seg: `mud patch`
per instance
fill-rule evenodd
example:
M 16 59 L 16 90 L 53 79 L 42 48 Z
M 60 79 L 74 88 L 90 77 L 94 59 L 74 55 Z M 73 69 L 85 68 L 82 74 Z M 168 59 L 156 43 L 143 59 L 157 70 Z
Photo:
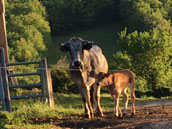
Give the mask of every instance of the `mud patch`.
M 125 128 L 132 129 L 172 129 L 172 99 L 168 99 L 164 100 L 161 100 L 147 101 L 140 103 L 136 103 L 136 115 L 133 117 L 131 114 L 130 110 L 128 110 L 127 116 L 126 116 L 122 118 L 117 118 L 113 116 L 113 111 L 105 111 L 104 113 L 104 117 L 100 118 L 97 118 L 97 117 L 92 120 L 84 119 L 81 115 L 77 115 L 73 117 L 59 118 L 58 117 L 52 118 L 35 118 L 31 120 L 32 122 L 36 124 L 51 123 L 53 127 L 53 129 L 60 128 L 78 128 L 82 129 L 95 128 L 104 128 L 123 129 L 127 129 Z

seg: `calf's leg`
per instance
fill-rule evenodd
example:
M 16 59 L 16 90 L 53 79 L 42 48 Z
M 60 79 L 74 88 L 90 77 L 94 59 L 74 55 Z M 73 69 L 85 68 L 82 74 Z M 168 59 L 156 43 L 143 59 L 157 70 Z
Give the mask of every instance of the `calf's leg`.
M 96 108 L 96 112 L 99 116 L 103 116 L 102 107 L 101 109 L 100 100 L 100 94 L 101 86 L 95 86 L 94 96 L 95 98 Z
M 121 93 L 117 92 L 115 97 L 114 100 L 114 106 L 115 104 L 114 111 L 114 115 L 117 117 L 119 117 L 119 112 L 120 114 L 119 110 L 120 112 L 119 105 L 119 98 L 120 94 Z
M 123 115 L 126 115 L 127 113 L 128 100 L 128 96 L 126 92 L 127 92 L 127 89 L 126 89 L 121 93 L 123 94 L 124 104 L 124 108 Z
M 135 113 L 135 93 L 134 89 L 131 89 L 131 98 L 132 108 L 131 112 L 132 110 L 132 115 L 136 114 Z

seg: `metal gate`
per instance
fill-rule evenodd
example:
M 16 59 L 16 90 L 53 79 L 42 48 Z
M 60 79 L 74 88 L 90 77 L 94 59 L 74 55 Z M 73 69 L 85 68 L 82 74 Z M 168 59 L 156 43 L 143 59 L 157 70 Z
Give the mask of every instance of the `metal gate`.
M 40 61 L 25 62 L 11 63 L 5 63 L 4 53 L 4 49 L 2 48 L 0 48 L 0 92 L 2 107 L 2 109 L 4 109 L 8 111 L 11 111 L 11 99 L 20 99 L 38 97 L 42 97 L 45 102 L 48 103 L 49 103 L 50 107 L 54 108 L 54 102 L 52 86 L 50 71 L 48 71 L 47 67 L 47 63 L 46 58 L 44 58 Z M 40 81 L 39 83 L 23 84 L 17 84 L 9 85 L 8 80 L 8 78 L 12 78 L 20 76 L 30 76 L 32 75 L 36 75 L 40 76 Z M 8 70 L 6 69 L 10 66 L 21 65 L 29 65 L 32 64 L 38 64 L 39 66 L 39 71 L 37 72 L 18 73 L 13 73 L 7 72 Z M 31 94 L 19 96 L 10 96 L 9 88 L 25 88 L 27 87 L 40 87 L 41 91 L 41 93 L 39 94 Z

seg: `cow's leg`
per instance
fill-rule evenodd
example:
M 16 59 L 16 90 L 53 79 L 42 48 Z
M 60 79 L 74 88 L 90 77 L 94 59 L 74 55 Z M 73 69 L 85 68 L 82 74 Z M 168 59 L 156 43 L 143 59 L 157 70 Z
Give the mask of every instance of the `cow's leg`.
M 101 86 L 96 86 L 95 84 L 94 89 L 94 101 L 96 105 L 96 114 L 100 116 L 103 116 L 102 107 L 101 109 L 100 100 L 100 94 Z
M 84 95 L 84 96 L 86 100 L 85 105 L 86 105 L 85 108 L 86 106 L 86 111 L 88 114 L 88 118 L 90 119 L 94 117 L 94 114 L 92 106 L 90 99 L 91 99 L 90 94 L 90 92 L 89 87 L 85 86 L 83 87 Z
M 132 115 L 136 114 L 135 113 L 135 92 L 133 88 L 129 89 L 131 90 L 131 97 L 132 109 Z
M 86 98 L 84 94 L 84 90 L 80 87 L 78 87 L 79 91 L 80 94 L 84 105 L 84 109 L 85 113 L 84 115 L 87 119 L 88 117 L 88 106 L 86 102 Z
M 128 99 L 127 89 L 126 89 L 121 93 L 123 94 L 124 104 L 124 108 L 123 115 L 126 115 L 127 113 Z
M 114 111 L 114 115 L 117 117 L 119 117 L 120 110 L 119 107 L 119 101 L 120 93 L 118 92 L 116 92 L 116 95 L 114 99 L 114 106 L 115 104 Z
M 94 95 L 94 88 L 95 87 L 91 86 L 90 93 L 90 99 L 92 106 L 92 107 L 94 111 L 94 106 L 96 103 Z

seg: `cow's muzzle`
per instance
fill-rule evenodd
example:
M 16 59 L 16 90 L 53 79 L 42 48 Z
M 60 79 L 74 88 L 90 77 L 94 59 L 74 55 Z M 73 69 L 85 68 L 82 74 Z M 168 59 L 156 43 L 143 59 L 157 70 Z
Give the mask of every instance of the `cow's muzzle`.
M 81 62 L 79 61 L 74 61 L 74 66 L 78 66 L 77 67 L 81 66 Z
M 77 68 L 82 68 L 82 61 L 78 60 L 74 60 L 76 61 L 73 61 L 72 66 L 76 67 Z

